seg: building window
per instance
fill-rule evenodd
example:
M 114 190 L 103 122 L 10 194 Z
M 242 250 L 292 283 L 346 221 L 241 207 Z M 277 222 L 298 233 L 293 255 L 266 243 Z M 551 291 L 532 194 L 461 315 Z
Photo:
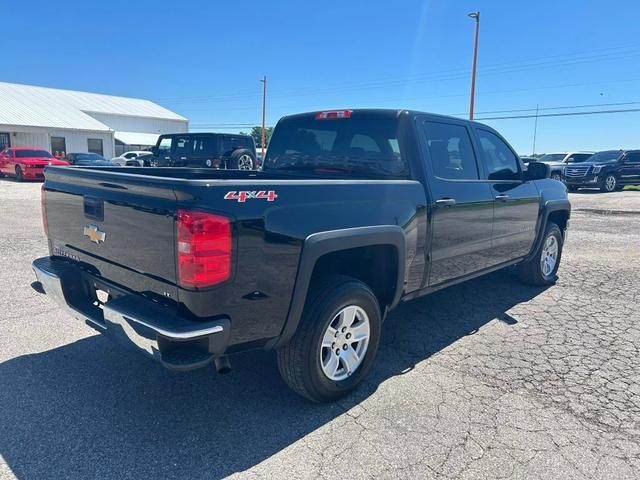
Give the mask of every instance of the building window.
M 97 154 L 102 156 L 103 154 L 103 143 L 102 139 L 88 139 L 88 152 Z
M 11 147 L 10 138 L 10 133 L 0 132 L 0 151 L 5 149 Z
M 66 142 L 64 137 L 57 137 L 51 136 L 51 152 L 55 157 L 60 158 L 64 157 L 66 152 Z

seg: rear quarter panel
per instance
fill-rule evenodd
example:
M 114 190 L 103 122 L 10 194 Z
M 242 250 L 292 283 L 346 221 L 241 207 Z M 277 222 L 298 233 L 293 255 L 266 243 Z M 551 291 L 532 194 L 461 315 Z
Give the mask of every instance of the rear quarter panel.
M 426 231 L 419 232 L 417 215 L 427 213 L 415 207 L 425 204 L 424 190 L 421 184 L 415 181 L 293 180 L 268 182 L 242 181 L 227 182 L 221 181 L 209 184 L 201 182 L 175 186 L 178 208 L 191 209 L 202 209 L 232 217 L 235 225 L 234 272 L 228 282 L 210 289 L 196 292 L 180 288 L 178 294 L 183 313 L 201 318 L 224 314 L 231 317 L 231 345 L 276 337 L 282 331 L 289 307 L 305 239 L 315 233 L 357 227 L 383 225 L 397 225 L 403 228 L 407 236 L 407 263 L 416 262 L 418 237 L 426 235 Z M 272 201 L 255 197 L 242 202 L 225 199 L 227 192 L 250 191 L 274 191 L 277 197 Z

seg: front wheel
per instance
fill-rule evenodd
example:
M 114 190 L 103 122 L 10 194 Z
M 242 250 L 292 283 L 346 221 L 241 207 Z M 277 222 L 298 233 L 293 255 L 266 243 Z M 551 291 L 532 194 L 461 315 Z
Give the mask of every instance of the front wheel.
M 283 379 L 295 392 L 308 399 L 317 402 L 333 401 L 351 392 L 362 381 L 374 360 L 378 347 L 381 329 L 381 316 L 379 304 L 371 289 L 361 281 L 349 277 L 338 276 L 329 278 L 311 290 L 309 297 L 296 332 L 288 344 L 277 351 L 279 370 Z
M 518 265 L 518 276 L 524 282 L 532 285 L 541 286 L 553 284 L 557 278 L 557 273 L 560 263 L 563 245 L 563 236 L 559 226 L 552 222 L 548 222 L 542 242 L 531 259 Z
M 614 192 L 617 187 L 617 179 L 614 174 L 610 174 L 605 177 L 602 184 L 601 189 L 602 192 Z

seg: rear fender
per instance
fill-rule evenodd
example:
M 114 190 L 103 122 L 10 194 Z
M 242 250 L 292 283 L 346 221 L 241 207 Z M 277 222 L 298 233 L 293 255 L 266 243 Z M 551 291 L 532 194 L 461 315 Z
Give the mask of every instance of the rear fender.
M 393 246 L 397 250 L 398 262 L 398 269 L 395 290 L 389 309 L 393 308 L 399 301 L 403 290 L 405 271 L 406 244 L 404 231 L 401 227 L 393 225 L 385 226 L 360 227 L 316 233 L 306 238 L 303 247 L 292 298 L 284 328 L 280 336 L 267 346 L 267 348 L 277 348 L 286 344 L 295 332 L 304 308 L 310 284 L 316 263 L 323 256 L 329 253 L 360 247 L 383 245 Z

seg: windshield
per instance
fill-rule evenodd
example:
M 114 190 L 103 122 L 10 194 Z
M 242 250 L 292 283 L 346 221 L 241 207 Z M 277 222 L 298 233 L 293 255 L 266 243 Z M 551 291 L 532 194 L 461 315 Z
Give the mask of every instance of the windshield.
M 18 158 L 54 158 L 49 152 L 42 150 L 15 150 L 15 156 Z
M 76 159 L 77 161 L 84 160 L 106 160 L 101 156 L 97 154 L 92 153 L 88 153 L 86 154 L 76 154 Z
M 593 155 L 589 158 L 589 162 L 596 163 L 607 163 L 616 162 L 622 155 L 622 151 L 602 151 L 604 152 L 599 152 Z
M 322 175 L 357 175 L 369 178 L 406 178 L 409 172 L 401 143 L 399 139 L 397 118 L 386 115 L 358 112 L 347 118 L 318 118 L 314 115 L 297 116 L 279 121 L 266 153 L 264 170 L 296 172 L 309 172 Z
M 562 162 L 566 155 L 565 153 L 561 153 L 559 154 L 548 154 L 544 155 L 537 160 L 539 162 L 549 163 L 554 162 Z

